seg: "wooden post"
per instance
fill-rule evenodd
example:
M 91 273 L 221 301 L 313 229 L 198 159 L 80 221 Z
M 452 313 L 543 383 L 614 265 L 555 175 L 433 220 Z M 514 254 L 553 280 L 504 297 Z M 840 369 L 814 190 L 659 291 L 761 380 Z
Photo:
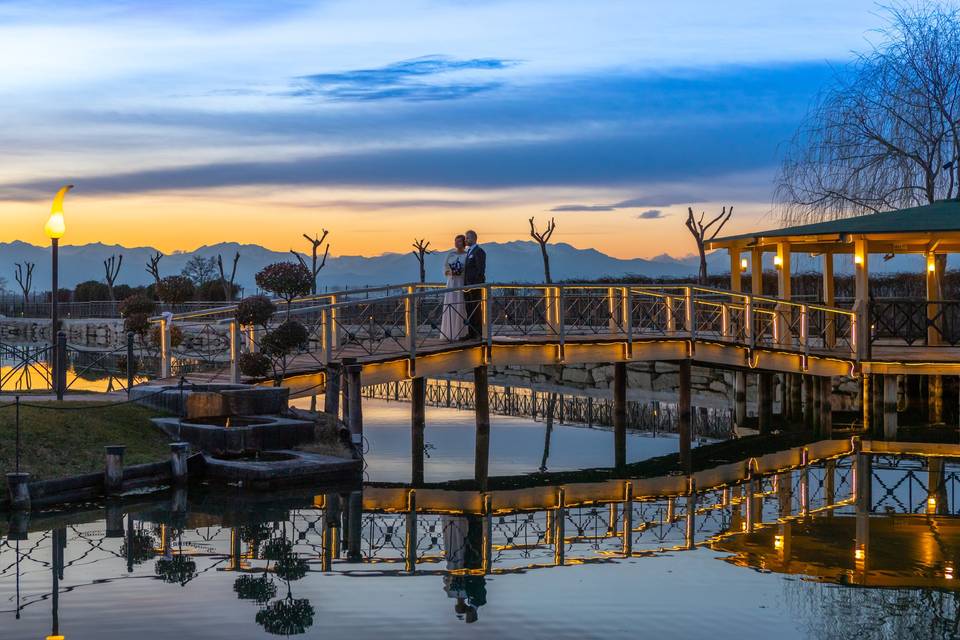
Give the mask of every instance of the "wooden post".
M 823 284 L 822 299 L 825 306 L 835 307 L 834 265 L 833 254 L 828 252 L 823 254 Z M 835 346 L 836 342 L 836 326 L 831 322 L 827 324 L 824 338 L 827 347 L 831 348 Z
M 613 418 L 614 432 L 615 466 L 620 469 L 626 465 L 626 433 L 627 411 L 626 401 L 627 371 L 625 362 L 615 362 L 614 367 L 614 382 L 613 386 L 614 406 Z
M 349 494 L 348 507 L 347 557 L 348 562 L 362 562 L 362 526 L 363 504 L 362 491 L 354 491 Z
M 31 508 L 31 499 L 29 490 L 30 474 L 25 472 L 18 473 L 7 473 L 6 476 L 8 491 L 8 496 L 10 503 L 10 508 L 15 511 L 29 511 Z
M 857 347 L 857 355 L 858 359 L 864 359 L 869 352 L 870 327 L 869 316 L 869 245 L 866 239 L 858 236 L 854 241 L 855 302 L 854 309 L 857 324 L 855 336 Z
M 683 471 L 688 474 L 692 471 L 691 448 L 691 365 L 689 360 L 684 360 L 679 363 L 678 389 L 678 427 L 680 464 Z
M 172 314 L 166 312 L 160 321 L 160 377 L 163 379 L 170 377 L 172 368 L 172 347 L 171 342 Z
M 773 428 L 773 373 L 762 372 L 757 375 L 758 383 L 757 397 L 758 399 L 758 426 L 760 434 L 769 434 Z
M 778 242 L 776 258 L 780 263 L 777 267 L 778 287 L 777 298 L 782 301 L 788 301 L 792 299 L 791 280 L 791 248 L 789 242 Z M 790 318 L 794 309 L 789 305 L 778 304 L 776 321 L 779 341 L 782 344 L 792 344 L 792 338 Z
M 239 323 L 235 320 L 229 321 L 229 349 L 230 353 L 229 374 L 231 384 L 239 384 L 241 380 L 241 374 L 239 368 L 239 358 L 241 354 L 241 339 Z
M 870 434 L 872 427 L 872 419 L 871 415 L 872 411 L 871 380 L 871 375 L 867 373 L 861 373 L 861 397 L 863 430 L 865 434 Z
M 794 426 L 802 420 L 802 379 L 801 374 L 795 373 L 790 373 L 786 375 L 788 381 L 789 399 L 789 410 L 788 415 Z
M 189 449 L 189 443 L 185 442 L 175 442 L 170 444 L 171 458 L 171 471 L 172 483 L 175 485 L 181 485 L 186 483 L 188 475 L 188 464 L 187 464 Z
M 742 427 L 746 426 L 747 410 L 746 374 L 742 371 L 735 371 L 734 384 L 735 388 L 734 393 L 734 419 L 736 427 Z
M 815 398 L 816 394 L 813 376 L 805 373 L 802 377 L 802 382 L 804 395 L 803 410 L 802 408 L 804 428 L 809 431 L 814 431 L 816 424 L 816 412 L 815 408 L 816 402 Z
M 928 495 L 926 513 L 933 515 L 945 515 L 949 514 L 949 497 L 944 479 L 944 458 L 927 458 L 928 470 Z
M 730 266 L 730 290 L 736 292 L 742 291 L 741 273 L 742 273 L 740 261 L 740 247 L 736 246 L 737 247 L 729 247 L 728 251 Z
M 408 501 L 406 518 L 405 545 L 405 568 L 408 573 L 414 573 L 416 569 L 417 543 L 418 536 L 417 531 L 416 494 L 416 490 L 411 489 L 408 493 Z
M 754 296 L 762 296 L 764 292 L 763 281 L 763 267 L 762 262 L 763 252 L 761 247 L 754 246 L 751 251 L 751 291 Z
M 118 494 L 122 491 L 123 477 L 123 461 L 125 449 L 125 445 L 112 445 L 105 447 L 106 456 L 105 461 L 105 467 L 104 484 L 105 492 L 107 496 Z
M 928 378 L 928 418 L 930 424 L 941 424 L 944 422 L 943 417 L 943 375 L 930 375 Z
M 425 377 L 416 377 L 411 380 L 411 432 L 412 484 L 416 486 L 422 485 L 424 481 L 424 442 L 425 420 L 426 384 Z
M 341 390 L 341 368 L 339 364 L 334 362 L 326 363 L 325 374 L 324 405 L 324 412 L 329 415 L 339 419 L 339 410 Z
M 628 557 L 632 556 L 633 510 L 633 502 L 632 481 L 626 481 L 624 489 L 624 501 L 622 507 L 622 514 L 621 518 L 622 524 L 622 532 L 623 556 Z
M 476 430 L 475 449 L 475 479 L 482 491 L 486 489 L 488 479 L 489 459 L 490 431 L 488 377 L 487 366 L 474 367 L 475 415 Z
M 897 376 L 886 373 L 883 377 L 883 433 L 884 439 L 891 440 L 896 440 L 898 427 L 897 420 Z
M 819 378 L 819 382 L 821 386 L 821 411 L 819 419 L 820 435 L 824 438 L 828 438 L 832 436 L 832 394 L 833 390 L 832 379 L 830 376 L 824 376 Z
M 363 447 L 363 427 L 361 381 L 362 366 L 358 364 L 350 364 L 346 368 L 349 408 L 348 425 L 351 435 L 351 439 L 353 446 L 362 452 Z

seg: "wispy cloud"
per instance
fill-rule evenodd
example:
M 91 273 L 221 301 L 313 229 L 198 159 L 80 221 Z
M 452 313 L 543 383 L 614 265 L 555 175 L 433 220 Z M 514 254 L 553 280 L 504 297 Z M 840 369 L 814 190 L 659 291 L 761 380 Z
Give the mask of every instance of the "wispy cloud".
M 494 58 L 457 59 L 440 55 L 430 55 L 393 63 L 379 68 L 349 70 L 341 72 L 308 75 L 296 78 L 297 87 L 287 95 L 295 97 L 319 97 L 336 101 L 371 101 L 395 99 L 411 101 L 432 101 L 457 99 L 498 88 L 502 83 L 498 81 L 462 78 L 458 72 L 474 72 L 497 71 L 516 65 L 516 61 Z
M 557 212 L 609 212 L 624 209 L 640 208 L 649 207 L 651 203 L 649 199 L 639 198 L 633 198 L 610 204 L 566 204 L 553 207 L 550 211 Z M 666 216 L 661 209 L 653 208 L 648 208 L 635 216 L 639 219 L 658 219 Z
M 641 212 L 636 215 L 636 219 L 642 219 L 646 220 L 653 219 L 658 219 L 662 218 L 667 217 L 662 210 L 658 209 L 648 209 Z

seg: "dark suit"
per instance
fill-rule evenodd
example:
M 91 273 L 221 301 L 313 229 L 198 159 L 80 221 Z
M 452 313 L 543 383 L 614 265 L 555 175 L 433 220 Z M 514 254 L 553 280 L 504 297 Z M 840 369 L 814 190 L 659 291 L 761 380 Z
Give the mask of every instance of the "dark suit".
M 468 319 L 468 338 L 473 339 L 480 339 L 482 335 L 482 289 L 474 289 L 465 291 L 464 295 L 466 311 Z M 476 285 L 485 283 L 486 256 L 484 251 L 479 245 L 475 245 L 465 258 L 464 273 L 464 286 Z

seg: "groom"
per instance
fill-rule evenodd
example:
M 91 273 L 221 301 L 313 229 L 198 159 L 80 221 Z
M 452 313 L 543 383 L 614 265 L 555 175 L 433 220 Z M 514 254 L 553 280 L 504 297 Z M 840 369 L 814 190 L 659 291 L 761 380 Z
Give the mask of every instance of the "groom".
M 470 230 L 465 233 L 465 241 L 468 249 L 465 257 L 464 274 L 464 286 L 479 285 L 485 283 L 486 256 L 484 251 L 477 243 L 477 235 L 475 231 Z M 468 339 L 476 340 L 482 338 L 482 289 L 467 289 L 464 295 L 466 311 L 468 319 Z

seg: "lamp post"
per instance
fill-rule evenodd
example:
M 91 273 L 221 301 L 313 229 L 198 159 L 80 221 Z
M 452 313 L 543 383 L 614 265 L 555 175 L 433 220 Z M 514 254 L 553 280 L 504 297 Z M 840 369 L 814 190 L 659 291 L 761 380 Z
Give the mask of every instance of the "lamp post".
M 74 185 L 66 185 L 57 192 L 51 208 L 51 214 L 44 227 L 44 232 L 52 243 L 51 323 L 51 340 L 53 347 L 53 353 L 51 371 L 52 384 L 58 399 L 62 399 L 62 391 L 60 383 L 60 369 L 66 364 L 59 361 L 58 336 L 58 258 L 59 239 L 65 234 L 65 224 L 63 212 L 63 201 L 67 192 L 72 189 Z

